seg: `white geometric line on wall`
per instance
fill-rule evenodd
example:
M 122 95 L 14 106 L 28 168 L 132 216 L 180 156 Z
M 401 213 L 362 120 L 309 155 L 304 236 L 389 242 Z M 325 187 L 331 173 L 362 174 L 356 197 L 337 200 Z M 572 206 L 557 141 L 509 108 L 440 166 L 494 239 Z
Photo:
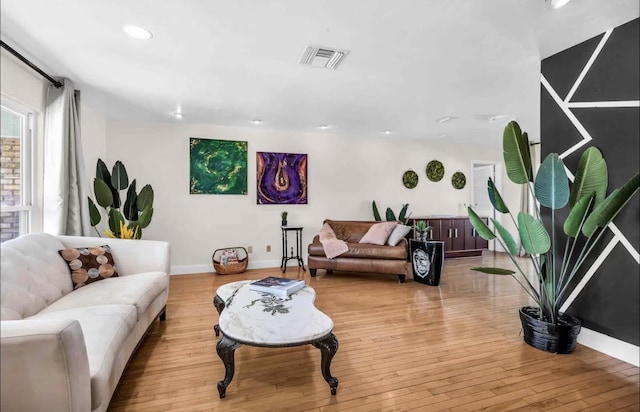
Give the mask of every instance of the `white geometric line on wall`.
M 558 106 L 571 122 L 583 138 L 582 140 L 571 147 L 561 154 L 559 158 L 563 159 L 579 149 L 587 143 L 592 140 L 592 137 L 576 117 L 569 109 L 567 103 L 562 100 L 557 93 L 549 83 L 543 74 L 541 74 L 541 80 L 542 84 L 551 96 Z
M 620 231 L 614 223 L 609 223 L 608 227 L 620 241 L 622 245 L 626 248 L 629 253 L 635 260 L 640 265 L 640 254 L 629 241 L 625 235 Z
M 564 102 L 569 102 L 577 89 L 595 61 L 597 57 L 612 33 L 613 29 L 609 29 L 604 35 L 596 48 L 587 62 L 567 95 L 564 100 Z
M 568 308 L 582 291 L 586 285 L 593 276 L 604 261 L 608 256 L 619 241 L 618 236 L 614 236 L 601 253 L 593 264 L 585 274 L 578 284 L 563 304 L 560 311 L 565 313 Z
M 640 107 L 640 101 L 636 100 L 634 101 L 610 101 L 588 102 L 570 102 L 566 104 L 570 108 L 613 108 L 636 107 Z

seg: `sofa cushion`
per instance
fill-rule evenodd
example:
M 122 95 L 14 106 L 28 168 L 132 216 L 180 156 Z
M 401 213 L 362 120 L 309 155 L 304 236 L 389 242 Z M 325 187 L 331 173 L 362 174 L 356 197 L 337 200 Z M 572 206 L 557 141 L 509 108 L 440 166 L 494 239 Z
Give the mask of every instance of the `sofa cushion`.
M 360 239 L 359 243 L 364 243 L 378 245 L 384 245 L 392 232 L 397 225 L 397 222 L 380 222 L 372 225 L 365 235 Z
M 337 238 L 345 241 L 348 243 L 357 243 L 368 231 L 372 225 L 381 222 L 371 221 L 372 222 L 364 221 L 343 221 L 325 220 L 331 227 L 336 235 Z
M 88 284 L 105 279 L 118 276 L 117 269 L 112 256 L 110 247 L 106 245 L 94 247 L 66 248 L 59 251 L 59 253 L 68 265 L 71 272 L 71 278 L 75 289 L 79 288 Z
M 92 283 L 76 290 L 44 309 L 41 313 L 47 313 L 95 305 L 120 304 L 132 305 L 136 307 L 138 320 L 140 319 L 152 301 L 168 288 L 169 276 L 163 272 L 150 272 L 106 279 L 99 282 Z
M 87 351 L 91 381 L 91 408 L 96 409 L 105 401 L 109 399 L 111 394 L 107 393 L 110 386 L 108 381 L 116 355 L 120 352 L 124 342 L 137 323 L 136 308 L 131 305 L 116 304 L 110 305 L 87 306 L 44 313 L 39 313 L 29 319 L 74 319 L 79 322 L 83 333 Z M 89 289 L 88 286 L 79 290 Z M 74 295 L 80 291 L 69 294 Z M 101 285 L 98 283 L 93 286 Z
M 384 259 L 406 260 L 407 256 L 407 250 L 404 243 L 402 243 L 398 246 L 384 246 L 368 244 L 354 243 L 347 243 L 349 250 L 338 258 L 344 258 L 348 257 L 353 258 Z M 311 243 L 308 248 L 308 252 L 310 256 L 326 256 L 321 243 Z
M 5 320 L 18 320 L 35 314 L 62 297 L 72 291 L 72 284 L 67 266 L 62 258 L 58 255 L 57 251 L 64 248 L 63 244 L 52 235 L 44 234 L 29 234 L 3 243 L 0 255 L 2 271 L 0 290 L 0 319 Z

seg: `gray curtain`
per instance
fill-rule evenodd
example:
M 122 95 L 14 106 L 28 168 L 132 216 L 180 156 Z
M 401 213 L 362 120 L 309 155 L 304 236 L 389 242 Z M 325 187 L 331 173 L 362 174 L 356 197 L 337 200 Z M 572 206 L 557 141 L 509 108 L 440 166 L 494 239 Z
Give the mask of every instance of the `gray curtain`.
M 87 199 L 87 188 L 81 139 L 79 116 L 79 91 L 75 90 L 72 82 L 67 79 L 62 79 L 63 87 L 57 88 L 50 84 L 47 94 L 47 104 L 45 113 L 44 186 L 44 231 L 55 235 L 78 235 L 89 236 L 91 227 Z

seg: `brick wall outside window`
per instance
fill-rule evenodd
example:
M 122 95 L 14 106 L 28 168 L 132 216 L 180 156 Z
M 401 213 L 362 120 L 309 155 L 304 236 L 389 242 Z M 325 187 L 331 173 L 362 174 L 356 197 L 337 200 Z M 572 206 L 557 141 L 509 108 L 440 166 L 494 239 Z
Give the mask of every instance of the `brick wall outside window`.
M 17 206 L 21 204 L 20 181 L 20 138 L 14 137 L 0 137 L 0 195 L 2 206 Z M 20 233 L 20 212 L 10 212 L 0 211 L 0 226 L 1 230 L 0 237 L 1 242 L 18 237 Z

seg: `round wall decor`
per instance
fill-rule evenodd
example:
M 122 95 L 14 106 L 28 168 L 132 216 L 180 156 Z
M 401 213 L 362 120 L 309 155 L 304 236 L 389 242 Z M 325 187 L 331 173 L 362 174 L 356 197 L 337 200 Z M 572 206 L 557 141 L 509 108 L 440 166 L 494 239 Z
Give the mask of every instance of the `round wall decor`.
M 440 181 L 443 178 L 445 171 L 443 164 L 437 160 L 432 160 L 427 164 L 426 169 L 426 174 L 429 180 L 436 182 Z
M 451 180 L 452 182 L 452 186 L 456 189 L 461 189 L 465 187 L 466 183 L 466 178 L 464 174 L 459 171 L 454 173 Z
M 403 184 L 406 188 L 412 189 L 416 187 L 418 183 L 418 176 L 416 172 L 412 170 L 408 170 L 406 171 L 405 171 L 402 178 Z

